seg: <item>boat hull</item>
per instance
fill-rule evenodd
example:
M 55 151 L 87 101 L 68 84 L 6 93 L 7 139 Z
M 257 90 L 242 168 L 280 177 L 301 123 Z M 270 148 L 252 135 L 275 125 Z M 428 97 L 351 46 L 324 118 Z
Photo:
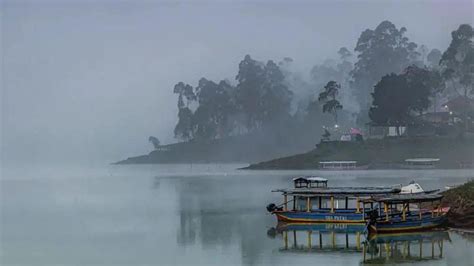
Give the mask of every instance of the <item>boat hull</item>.
M 378 221 L 374 224 L 368 225 L 369 233 L 385 234 L 405 232 L 421 231 L 428 230 L 434 228 L 443 226 L 446 222 L 447 218 L 446 214 L 442 214 L 444 215 L 432 217 L 431 215 L 424 215 L 421 220 L 416 217 L 407 218 L 406 221 L 399 220 L 383 221 Z
M 363 233 L 366 228 L 366 224 L 356 223 L 291 223 L 279 222 L 276 228 L 277 232 L 292 231 L 306 231 L 326 233 Z
M 363 213 L 349 212 L 351 211 L 343 212 L 336 212 L 332 213 L 328 211 L 313 212 L 289 211 L 277 211 L 273 212 L 277 217 L 278 221 L 282 222 L 293 223 L 346 223 L 365 224 L 364 215 Z

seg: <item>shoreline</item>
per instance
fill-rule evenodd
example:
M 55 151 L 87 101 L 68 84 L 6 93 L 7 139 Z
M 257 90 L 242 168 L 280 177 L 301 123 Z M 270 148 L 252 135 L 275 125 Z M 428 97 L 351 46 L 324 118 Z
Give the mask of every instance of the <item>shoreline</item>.
M 332 169 L 323 169 L 319 168 L 319 163 L 323 161 L 356 161 L 356 168 L 362 168 L 382 170 L 433 169 L 474 169 L 474 139 L 470 138 L 462 140 L 450 138 L 438 137 L 434 138 L 405 138 L 383 139 L 371 139 L 359 142 L 328 141 L 319 143 L 316 148 L 308 152 L 251 164 L 243 169 L 250 170 L 319 170 L 329 171 Z M 406 165 L 406 160 L 417 158 L 435 158 L 437 161 L 430 167 L 414 167 Z
M 463 139 L 444 137 L 422 137 L 374 139 L 370 139 L 363 141 L 330 141 L 318 143 L 315 148 L 308 150 L 308 146 L 295 147 L 291 149 L 277 148 L 247 142 L 241 139 L 227 139 L 209 143 L 195 142 L 185 142 L 167 145 L 158 150 L 153 151 L 148 154 L 136 156 L 111 163 L 115 165 L 130 164 L 197 164 L 236 163 L 249 165 L 238 170 L 331 170 L 329 169 L 320 169 L 319 162 L 324 161 L 356 161 L 356 168 L 363 168 L 369 170 L 402 170 L 413 169 L 405 164 L 407 159 L 420 158 L 435 158 L 440 160 L 430 169 L 474 169 L 474 136 Z
M 318 168 L 264 168 L 256 167 L 252 164 L 245 167 L 239 168 L 236 170 L 256 170 L 260 171 L 271 170 L 280 170 L 284 171 L 295 170 L 312 170 L 326 172 L 340 172 L 363 171 L 374 171 L 383 170 L 404 171 L 411 170 L 415 171 L 419 171 L 442 170 L 474 170 L 474 167 L 466 168 L 446 167 L 424 168 L 414 168 L 392 167 L 371 167 L 360 169 L 338 169 L 330 170 Z

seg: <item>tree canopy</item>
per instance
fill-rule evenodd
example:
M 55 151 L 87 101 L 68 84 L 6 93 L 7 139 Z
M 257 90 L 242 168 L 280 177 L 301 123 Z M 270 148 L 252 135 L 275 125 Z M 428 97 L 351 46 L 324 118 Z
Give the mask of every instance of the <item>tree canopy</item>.
M 155 150 L 159 149 L 160 145 L 160 141 L 158 140 L 159 139 L 153 136 L 149 136 L 148 140 L 153 146 Z
M 183 107 L 178 109 L 178 122 L 176 126 L 175 125 L 174 133 L 175 137 L 185 140 L 187 140 L 192 139 L 194 135 L 193 124 L 193 113 L 191 109 L 187 107 Z
M 405 36 L 407 29 L 403 27 L 399 29 L 389 21 L 383 21 L 374 30 L 368 29 L 361 33 L 354 50 L 358 53 L 357 57 L 358 59 L 351 74 L 353 79 L 352 87 L 358 100 L 362 107 L 366 106 L 369 102 L 370 93 L 374 85 L 385 75 L 391 73 L 399 73 L 416 59 L 419 54 L 416 50 L 417 44 L 409 41 L 408 37 Z
M 413 117 L 427 109 L 431 104 L 430 98 L 440 85 L 441 79 L 437 73 L 426 69 L 415 66 L 410 66 L 401 74 L 390 74 L 383 77 L 375 86 L 372 95 L 373 99 L 372 106 L 369 111 L 369 117 L 375 123 L 381 125 L 386 125 L 399 126 L 406 125 L 414 121 Z
M 441 51 L 437 49 L 432 49 L 428 54 L 427 56 L 427 60 L 430 67 L 435 68 L 437 68 L 439 65 L 442 55 Z
M 184 84 L 183 82 L 179 82 L 179 83 L 175 85 L 173 91 L 174 93 L 179 95 L 178 102 L 178 108 L 182 108 L 185 106 L 184 99 L 185 97 L 186 101 L 186 106 L 189 106 L 189 103 L 196 100 L 196 97 L 193 90 L 193 87 L 188 84 Z
M 474 31 L 471 25 L 465 24 L 461 24 L 458 29 L 452 32 L 452 40 L 449 46 L 442 56 L 440 62 L 443 69 L 443 75 L 446 80 L 451 82 L 452 87 L 460 94 L 466 97 L 473 93 L 474 93 L 474 89 L 473 85 L 474 81 L 474 44 L 473 46 Z M 456 90 L 458 86 L 461 87 L 461 91 Z
M 251 130 L 255 128 L 259 128 L 274 121 L 277 118 L 284 116 L 289 115 L 293 94 L 284 81 L 285 77 L 279 67 L 271 60 L 264 64 L 253 59 L 247 54 L 242 62 L 240 62 L 238 75 L 236 77 L 238 84 L 235 91 L 235 100 L 238 110 L 245 116 L 247 129 Z
M 186 140 L 192 139 L 193 135 L 193 130 L 192 119 L 193 113 L 189 106 L 190 102 L 195 101 L 196 97 L 194 93 L 193 87 L 188 84 L 182 83 L 184 82 L 179 82 L 174 86 L 173 91 L 176 94 L 178 94 L 178 101 L 177 105 L 178 109 L 178 122 L 174 129 L 174 133 L 175 137 Z M 186 104 L 185 100 L 186 98 Z
M 238 83 L 236 88 L 226 81 L 215 82 L 202 77 L 196 88 L 182 82 L 177 83 L 172 91 L 178 95 L 178 122 L 175 128 L 175 137 L 187 140 L 195 138 L 208 140 L 215 139 L 231 135 L 236 127 L 243 126 L 249 131 L 269 127 L 281 120 L 285 120 L 291 115 L 290 111 L 293 94 L 288 88 L 284 75 L 279 66 L 270 60 L 265 64 L 255 60 L 248 55 L 239 63 L 239 72 L 236 78 Z M 196 102 L 197 106 L 194 112 L 190 106 L 190 102 Z M 290 58 L 284 58 L 285 62 L 291 62 Z
M 342 110 L 343 106 L 342 105 L 336 98 L 338 94 L 341 87 L 337 82 L 333 81 L 329 81 L 324 88 L 324 90 L 319 94 L 318 101 L 323 102 L 324 102 L 323 107 L 323 113 L 330 113 L 334 116 L 335 120 L 336 124 L 337 122 L 337 112 L 338 110 Z
M 233 129 L 230 121 L 229 120 L 230 116 L 235 112 L 235 108 L 231 99 L 231 95 L 233 87 L 225 81 L 222 81 L 218 84 L 212 81 L 202 78 L 199 82 L 199 84 L 196 88 L 196 94 L 199 105 L 196 110 L 193 117 L 193 125 L 195 128 L 195 136 L 204 139 L 213 139 L 219 137 L 227 136 Z
M 238 72 L 234 81 L 223 80 L 218 82 L 202 77 L 195 87 L 183 82 L 177 82 L 172 91 L 177 94 L 178 120 L 174 131 L 175 137 L 185 140 L 210 140 L 244 134 L 262 133 L 266 136 L 273 134 L 283 136 L 282 132 L 301 127 L 310 135 L 323 134 L 322 125 L 332 122 L 331 115 L 336 123 L 341 119 L 341 124 L 356 123 L 360 126 L 369 120 L 378 124 L 402 125 L 414 121 L 414 117 L 421 114 L 431 106 L 436 110 L 437 97 L 452 97 L 454 93 L 470 98 L 474 92 L 474 53 L 473 40 L 474 32 L 472 26 L 464 24 L 452 32 L 452 40 L 447 50 L 443 53 L 437 49 L 429 49 L 424 45 L 419 46 L 406 37 L 407 28 L 399 28 L 389 21 L 383 21 L 373 29 L 366 29 L 360 34 L 354 49 L 354 54 L 346 47 L 339 48 L 334 55 L 335 59 L 328 59 L 312 68 L 310 72 L 310 79 L 305 78 L 305 73 L 294 71 L 292 58 L 285 57 L 278 61 L 258 61 L 247 55 L 238 63 Z M 313 90 L 324 87 L 322 91 Z

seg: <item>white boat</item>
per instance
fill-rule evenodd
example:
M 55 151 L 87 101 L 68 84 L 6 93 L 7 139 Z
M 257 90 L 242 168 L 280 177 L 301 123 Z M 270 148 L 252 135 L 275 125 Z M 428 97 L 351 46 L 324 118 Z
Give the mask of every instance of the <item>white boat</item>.
M 421 186 L 422 185 L 420 185 L 414 181 L 411 181 L 408 185 L 404 186 L 401 186 L 401 190 L 400 194 L 407 194 L 420 193 L 425 192 Z

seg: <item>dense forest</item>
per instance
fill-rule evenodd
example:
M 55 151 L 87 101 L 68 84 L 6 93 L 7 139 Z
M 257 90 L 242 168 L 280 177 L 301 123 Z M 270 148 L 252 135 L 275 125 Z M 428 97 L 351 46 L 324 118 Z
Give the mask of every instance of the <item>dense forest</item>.
M 473 28 L 466 23 L 453 30 L 449 47 L 443 52 L 435 48 L 430 49 L 425 45 L 415 43 L 406 36 L 407 28 L 399 28 L 390 21 L 383 21 L 373 29 L 367 29 L 361 33 L 352 51 L 345 46 L 337 50 L 336 59 L 329 59 L 313 67 L 304 74 L 293 70 L 293 59 L 289 57 L 278 60 L 259 61 L 247 54 L 239 64 L 235 79 L 215 81 L 203 77 L 194 85 L 178 82 L 172 90 L 177 96 L 178 119 L 174 132 L 176 138 L 186 142 L 212 143 L 216 141 L 240 139 L 240 143 L 255 145 L 264 141 L 265 147 L 278 146 L 280 152 L 310 149 L 323 138 L 329 140 L 331 135 L 336 137 L 352 128 L 359 128 L 363 131 L 367 124 L 398 126 L 417 122 L 416 117 L 429 111 L 436 112 L 438 104 L 444 100 L 459 96 L 470 99 L 474 91 L 474 63 Z M 471 110 L 466 110 L 461 116 L 466 123 L 474 116 Z

